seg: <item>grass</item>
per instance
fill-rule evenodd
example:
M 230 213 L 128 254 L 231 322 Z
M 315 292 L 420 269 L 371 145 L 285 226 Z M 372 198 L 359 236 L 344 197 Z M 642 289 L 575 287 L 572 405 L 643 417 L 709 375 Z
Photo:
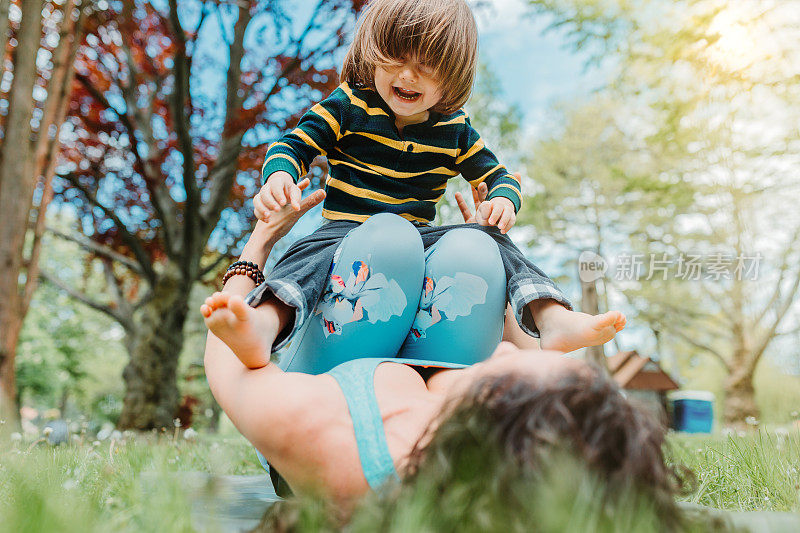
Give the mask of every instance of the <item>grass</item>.
M 176 435 L 126 436 L 118 441 L 93 441 L 77 439 L 70 444 L 57 447 L 20 441 L 0 444 L 0 532 L 77 531 L 193 531 L 191 498 L 176 472 L 199 471 L 222 475 L 259 474 L 261 470 L 248 443 L 239 436 L 223 437 L 203 434 L 190 441 Z M 669 457 L 677 464 L 684 464 L 694 471 L 696 478 L 694 490 L 682 498 L 687 501 L 723 509 L 746 511 L 765 510 L 800 512 L 800 432 L 762 431 L 748 435 L 701 437 L 675 435 L 670 438 Z M 582 530 L 599 515 L 595 494 L 583 486 L 567 484 L 549 486 L 539 515 L 541 528 L 554 530 L 579 525 Z M 606 530 L 602 523 L 619 525 L 637 524 L 641 511 L 633 501 L 627 513 L 618 513 L 612 522 L 595 521 L 595 530 Z M 413 516 L 414 506 L 424 505 L 424 498 L 412 498 L 402 504 L 409 508 L 396 516 Z M 365 528 L 377 511 L 367 509 L 358 520 Z M 401 531 L 410 523 L 407 518 L 390 529 Z
M 763 430 L 747 436 L 703 437 L 682 436 L 671 439 L 671 457 L 674 462 L 689 467 L 696 475 L 696 487 L 685 500 L 699 504 L 724 509 L 746 511 L 789 511 L 800 512 L 800 433 L 781 430 L 773 432 Z

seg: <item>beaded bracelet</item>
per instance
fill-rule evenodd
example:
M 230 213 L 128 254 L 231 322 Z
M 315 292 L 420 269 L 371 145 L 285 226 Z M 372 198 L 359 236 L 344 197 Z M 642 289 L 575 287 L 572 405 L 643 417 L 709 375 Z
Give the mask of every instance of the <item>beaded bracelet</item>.
M 235 275 L 244 275 L 250 278 L 257 285 L 259 285 L 265 281 L 265 277 L 258 265 L 254 263 L 246 261 L 236 261 L 227 268 L 222 280 L 223 287 L 229 279 Z

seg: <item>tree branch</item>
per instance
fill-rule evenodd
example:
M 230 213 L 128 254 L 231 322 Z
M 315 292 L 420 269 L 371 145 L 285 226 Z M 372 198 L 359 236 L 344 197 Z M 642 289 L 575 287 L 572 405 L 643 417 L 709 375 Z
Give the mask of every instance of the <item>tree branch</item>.
M 47 226 L 45 230 L 63 239 L 76 243 L 86 250 L 102 257 L 121 264 L 136 273 L 142 275 L 143 271 L 138 263 L 125 255 L 121 254 L 106 246 L 95 242 L 88 238 L 80 234 L 69 234 L 51 226 Z
M 21 302 L 22 315 L 26 315 L 39 281 L 39 262 L 45 225 L 45 216 L 53 195 L 52 185 L 60 142 L 59 133 L 66 116 L 75 71 L 74 63 L 83 30 L 83 24 L 87 9 L 79 9 L 77 21 L 72 22 L 71 10 L 74 2 L 70 0 L 65 7 L 57 53 L 53 53 L 56 60 L 53 77 L 48 85 L 48 108 L 52 110 L 52 120 L 44 121 L 40 124 L 39 143 L 43 138 L 47 141 L 41 154 L 37 148 L 37 167 L 35 171 L 36 176 L 42 176 L 42 193 L 36 211 L 31 250 L 27 263 L 26 281 Z M 51 137 L 43 124 L 54 124 L 55 130 Z
M 170 250 L 171 236 L 174 231 L 173 217 L 167 216 L 168 212 L 173 212 L 174 203 L 163 185 L 156 182 L 149 172 L 150 166 L 148 162 L 144 160 L 139 150 L 135 126 L 128 113 L 119 110 L 111 104 L 99 90 L 95 87 L 87 76 L 77 73 L 76 78 L 103 107 L 114 112 L 120 120 L 127 133 L 131 150 L 141 170 L 142 177 L 153 200 L 152 204 L 158 217 L 165 229 L 164 234 L 165 242 Z M 130 92 L 124 85 L 119 88 L 125 97 L 126 105 L 129 109 L 137 110 L 135 98 L 129 98 Z M 131 80 L 135 75 L 137 70 L 132 61 L 130 51 L 123 39 L 123 48 L 126 52 Z
M 158 149 L 153 135 L 152 121 L 156 97 L 160 89 L 161 81 L 157 76 L 154 80 L 155 86 L 149 95 L 147 108 L 147 113 L 138 105 L 136 91 L 136 78 L 138 70 L 134 61 L 132 51 L 124 39 L 122 45 L 129 73 L 128 79 L 129 83 L 120 86 L 128 111 L 132 110 L 138 128 L 147 147 L 148 159 L 138 159 L 143 167 L 142 173 L 147 189 L 151 196 L 156 215 L 163 224 L 165 247 L 169 253 L 177 253 L 175 246 L 178 231 L 175 213 L 177 207 L 163 181 L 154 179 L 155 175 L 160 173 L 159 169 L 150 162 L 158 159 Z
M 145 181 L 148 181 L 145 163 L 138 149 L 135 127 L 128 113 L 119 110 L 111 104 L 103 94 L 95 87 L 90 79 L 86 75 L 76 72 L 75 77 L 84 87 L 101 106 L 115 113 L 125 129 L 129 139 L 131 150 L 142 170 Z
M 777 329 L 795 300 L 800 288 L 800 271 L 799 269 L 791 286 L 791 287 L 784 297 L 782 302 L 778 306 L 774 319 L 769 327 L 762 333 L 758 342 L 753 350 L 750 364 L 751 370 L 754 369 L 770 342 L 774 339 Z
M 215 226 L 232 187 L 236 174 L 237 161 L 242 148 L 241 143 L 244 133 L 236 118 L 240 111 L 243 99 L 239 95 L 241 79 L 241 62 L 244 55 L 244 33 L 251 19 L 249 8 L 250 2 L 240 2 L 238 18 L 234 26 L 234 38 L 229 50 L 229 63 L 226 79 L 226 111 L 218 158 L 209 174 L 211 184 L 209 188 L 209 200 L 201 207 L 202 237 L 207 237 Z
M 222 261 L 231 256 L 231 250 L 244 238 L 252 231 L 252 228 L 246 227 L 237 237 L 233 239 L 230 245 L 226 247 L 225 252 L 220 252 L 218 257 L 213 260 L 210 264 L 205 267 L 201 268 L 199 278 L 202 278 L 214 270 Z
M 645 317 L 648 321 L 659 324 L 662 329 L 670 332 L 676 335 L 689 344 L 699 349 L 707 352 L 713 355 L 724 367 L 729 373 L 731 370 L 730 364 L 720 352 L 706 344 L 696 340 L 684 332 L 682 328 L 676 328 L 671 324 L 654 315 L 640 311 L 640 314 Z
M 210 263 L 205 267 L 202 268 L 198 277 L 203 278 L 218 267 L 226 258 L 230 257 L 229 253 L 219 253 L 219 255 Z
M 117 308 L 121 316 L 127 317 L 126 322 L 131 325 L 133 324 L 133 315 L 132 308 L 123 295 L 120 284 L 113 270 L 113 264 L 107 260 L 101 260 L 103 267 L 106 281 L 113 293 L 117 303 Z
M 120 231 L 120 235 L 124 243 L 130 248 L 142 270 L 143 275 L 151 284 L 155 283 L 156 275 L 150 258 L 146 252 L 140 240 L 131 233 L 122 221 L 113 210 L 101 203 L 92 192 L 82 185 L 74 174 L 70 173 L 58 176 L 68 181 L 85 196 L 88 201 L 102 210 L 105 215 L 109 217 Z
M 73 288 L 47 272 L 43 270 L 40 273 L 40 278 L 56 287 L 75 299 L 89 307 L 105 314 L 111 317 L 127 329 L 132 326 L 125 316 L 119 313 L 110 305 L 100 303 L 92 299 L 83 293 Z
M 195 241 L 199 234 L 196 227 L 196 222 L 199 216 L 200 195 L 195 176 L 194 154 L 191 133 L 192 102 L 189 88 L 190 78 L 190 60 L 187 54 L 186 45 L 186 37 L 179 18 L 177 0 L 169 0 L 169 24 L 177 44 L 175 54 L 173 71 L 174 85 L 170 100 L 178 143 L 178 148 L 182 156 L 182 179 L 186 197 L 184 212 L 183 235 L 183 247 L 186 251 L 195 249 Z
M 775 288 L 769 300 L 762 311 L 755 319 L 754 324 L 761 325 L 769 311 L 776 305 L 780 298 L 783 281 L 790 264 L 789 258 L 794 248 L 794 244 L 800 240 L 800 227 L 799 225 L 790 240 L 781 258 L 781 264 L 778 279 L 776 283 Z

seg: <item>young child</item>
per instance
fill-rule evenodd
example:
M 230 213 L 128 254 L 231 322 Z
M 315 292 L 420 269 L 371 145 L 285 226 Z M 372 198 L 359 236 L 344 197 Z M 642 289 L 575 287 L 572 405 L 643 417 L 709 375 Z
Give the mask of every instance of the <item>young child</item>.
M 368 5 L 344 62 L 339 88 L 303 115 L 296 128 L 269 147 L 263 169 L 264 185 L 254 200 L 255 215 L 263 221 L 289 204 L 299 210 L 301 191 L 296 184 L 317 155 L 326 156 L 330 168 L 322 214 L 328 221 L 316 233 L 293 244 L 268 277 L 248 298 L 249 312 L 263 338 L 264 357 L 253 358 L 266 364 L 268 353 L 282 348 L 312 316 L 315 306 L 323 310 L 319 326 L 329 343 L 353 321 L 366 320 L 363 302 L 348 306 L 341 296 L 363 286 L 374 270 L 366 260 L 353 262 L 351 276 L 331 270 L 341 258 L 336 254 L 345 235 L 375 214 L 391 212 L 411 222 L 418 229 L 426 250 L 451 228 L 429 226 L 449 178 L 460 174 L 474 187 L 485 183 L 489 194 L 476 211 L 476 222 L 497 242 L 506 275 L 508 298 L 520 325 L 528 334 L 541 337 L 541 347 L 566 351 L 607 342 L 624 326 L 624 316 L 616 311 L 596 316 L 571 311 L 569 302 L 548 277 L 526 259 L 505 234 L 513 225 L 522 200 L 519 180 L 501 165 L 476 132 L 462 108 L 471 93 L 476 70 L 477 32 L 473 16 L 465 0 L 374 0 Z M 427 277 L 422 295 L 433 288 Z M 344 304 L 346 319 L 335 318 Z M 389 280 L 383 280 L 386 290 L 393 289 Z M 370 310 L 373 323 L 379 314 Z M 213 331 L 224 339 L 225 331 Z

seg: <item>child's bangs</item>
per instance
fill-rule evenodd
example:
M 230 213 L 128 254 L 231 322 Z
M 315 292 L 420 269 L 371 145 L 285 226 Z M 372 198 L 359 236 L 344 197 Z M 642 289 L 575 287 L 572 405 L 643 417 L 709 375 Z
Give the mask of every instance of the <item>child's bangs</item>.
M 361 83 L 374 87 L 374 67 L 394 67 L 410 60 L 415 60 L 430 69 L 443 90 L 443 99 L 434 107 L 435 111 L 452 113 L 465 104 L 470 94 L 475 73 L 477 54 L 477 32 L 474 19 L 468 5 L 462 0 L 373 0 L 369 5 L 343 65 L 342 79 L 354 83 Z
M 443 8 L 436 9 L 437 2 L 406 1 L 398 3 L 393 11 L 385 10 L 376 14 L 375 28 L 369 48 L 375 65 L 392 66 L 414 58 L 420 63 L 431 68 L 439 81 L 446 81 L 449 73 L 457 72 L 468 66 L 469 58 L 465 49 L 469 39 L 459 15 Z

